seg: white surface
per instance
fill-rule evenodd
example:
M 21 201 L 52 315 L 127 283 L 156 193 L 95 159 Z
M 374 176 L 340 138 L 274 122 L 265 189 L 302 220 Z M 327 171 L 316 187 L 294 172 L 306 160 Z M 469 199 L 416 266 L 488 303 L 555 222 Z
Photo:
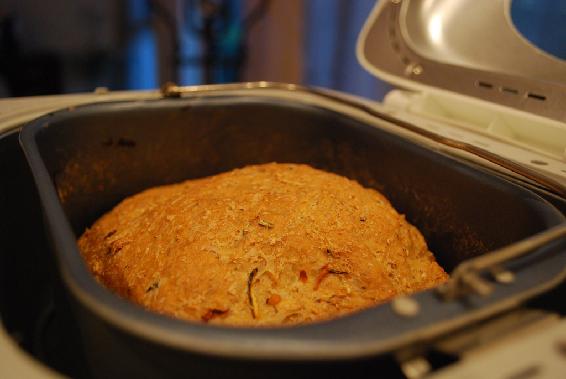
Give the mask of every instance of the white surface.
M 417 93 L 398 90 L 393 90 L 383 99 L 388 113 L 398 118 L 418 125 L 422 128 L 452 139 L 467 143 L 486 150 L 542 173 L 566 185 L 566 124 L 511 109 L 494 106 L 490 103 L 478 104 L 469 104 L 466 98 L 445 98 L 429 93 Z
M 0 378 L 10 378 L 49 379 L 62 378 L 61 375 L 43 365 L 21 350 L 11 338 L 7 334 L 0 324 Z
M 64 108 L 75 106 L 88 103 L 98 102 L 155 98 L 159 97 L 159 91 L 141 91 L 137 92 L 129 91 L 121 92 L 108 92 L 50 96 L 14 98 L 0 99 L 0 132 L 5 131 L 38 117 L 44 114 Z
M 463 379 L 555 379 L 566 377 L 566 319 L 548 328 L 516 340 L 511 343 L 505 343 L 476 354 L 453 365 L 426 377 L 430 379 L 450 379 L 454 378 Z

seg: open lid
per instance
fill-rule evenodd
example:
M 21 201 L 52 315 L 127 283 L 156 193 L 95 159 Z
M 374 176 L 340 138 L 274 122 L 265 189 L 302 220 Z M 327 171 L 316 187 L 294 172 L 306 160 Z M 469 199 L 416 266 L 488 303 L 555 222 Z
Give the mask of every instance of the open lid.
M 361 64 L 374 75 L 395 85 L 416 91 L 449 92 L 477 98 L 560 121 L 566 123 L 566 62 L 540 50 L 523 37 L 513 24 L 510 17 L 511 0 L 381 0 L 374 8 L 362 30 L 358 40 L 357 56 Z

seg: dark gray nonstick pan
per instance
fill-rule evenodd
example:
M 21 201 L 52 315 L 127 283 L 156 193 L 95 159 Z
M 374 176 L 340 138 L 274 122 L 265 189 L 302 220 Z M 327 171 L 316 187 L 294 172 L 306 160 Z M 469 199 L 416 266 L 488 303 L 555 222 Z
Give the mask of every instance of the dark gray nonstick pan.
M 404 346 L 421 342 L 508 308 L 561 280 L 566 264 L 566 242 L 558 240 L 503 264 L 502 268 L 513 272 L 514 280 L 503 284 L 486 275 L 483 279 L 494 289 L 488 296 L 471 295 L 448 302 L 432 289 L 410 297 L 418 306 L 418 312 L 407 318 L 388 303 L 336 320 L 298 327 L 257 329 L 218 327 L 181 321 L 151 313 L 112 294 L 94 280 L 78 252 L 76 240 L 86 227 L 124 198 L 152 186 L 211 175 L 250 164 L 269 162 L 298 162 L 343 175 L 382 191 L 402 214 L 422 232 L 441 265 L 449 272 L 461 263 L 532 236 L 564 222 L 563 214 L 536 194 L 480 167 L 451 157 L 379 127 L 382 120 L 367 123 L 326 106 L 254 93 L 238 95 L 227 93 L 210 96 L 190 96 L 185 98 L 96 104 L 56 112 L 29 123 L 19 135 L 39 193 L 54 261 L 66 296 L 78 320 L 91 370 L 98 377 L 130 376 L 251 377 L 373 376 L 393 370 L 381 358 Z

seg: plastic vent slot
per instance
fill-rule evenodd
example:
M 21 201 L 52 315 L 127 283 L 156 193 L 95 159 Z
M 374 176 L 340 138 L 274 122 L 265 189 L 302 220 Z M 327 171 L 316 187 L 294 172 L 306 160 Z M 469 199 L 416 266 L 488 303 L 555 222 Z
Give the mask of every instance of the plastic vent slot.
M 487 82 L 481 81 L 477 81 L 476 84 L 476 86 L 481 87 L 479 88 L 491 89 L 493 88 L 493 84 Z
M 545 101 L 546 100 L 546 96 L 529 92 L 527 93 L 527 97 L 533 99 L 541 101 Z
M 520 92 L 516 89 L 507 87 L 499 87 L 500 91 L 509 94 L 518 95 L 519 93 Z

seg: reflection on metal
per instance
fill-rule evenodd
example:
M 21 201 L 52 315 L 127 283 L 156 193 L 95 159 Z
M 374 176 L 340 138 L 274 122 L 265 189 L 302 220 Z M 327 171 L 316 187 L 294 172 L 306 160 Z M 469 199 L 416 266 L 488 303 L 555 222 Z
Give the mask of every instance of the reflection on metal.
M 246 82 L 238 83 L 216 84 L 200 85 L 186 86 L 177 86 L 176 84 L 168 82 L 161 87 L 161 92 L 164 97 L 169 98 L 174 98 L 183 96 L 185 94 L 197 93 L 218 92 L 234 90 L 257 89 L 272 89 L 292 91 L 300 88 L 301 90 L 306 91 L 306 87 L 301 87 L 294 84 L 269 82 L 263 81 L 256 82 Z
M 495 266 L 491 268 L 491 274 L 495 280 L 499 283 L 504 284 L 509 284 L 514 282 L 515 280 L 515 274 L 512 272 L 508 270 L 503 269 L 499 266 Z
M 100 87 L 96 87 L 93 92 L 96 94 L 106 94 L 110 92 L 109 88 L 107 87 L 102 86 Z
M 428 32 L 430 36 L 431 42 L 439 46 L 442 42 L 443 33 L 442 28 L 442 21 L 441 14 L 435 14 L 430 20 L 427 26 Z
M 418 75 L 422 74 L 423 70 L 423 67 L 419 64 L 413 64 L 409 66 L 410 70 L 410 73 L 413 75 Z
M 429 374 L 432 368 L 429 362 L 423 357 L 418 357 L 402 362 L 400 365 L 403 373 L 407 379 L 417 379 L 424 378 L 428 374 Z
M 418 315 L 420 311 L 420 306 L 418 302 L 413 298 L 405 296 L 400 296 L 395 298 L 391 302 L 391 306 L 394 312 L 400 316 L 409 318 L 414 317 Z

